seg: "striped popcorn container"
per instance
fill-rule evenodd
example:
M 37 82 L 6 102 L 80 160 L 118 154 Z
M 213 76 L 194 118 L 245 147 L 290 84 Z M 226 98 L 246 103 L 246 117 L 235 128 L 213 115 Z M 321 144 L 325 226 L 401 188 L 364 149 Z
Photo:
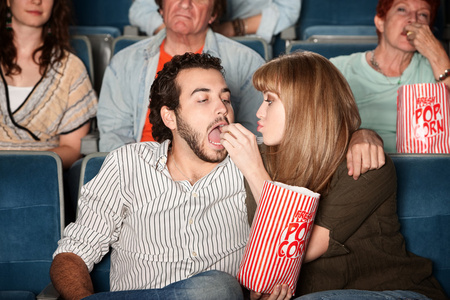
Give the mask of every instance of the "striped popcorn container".
M 449 120 L 450 114 L 449 109 L 449 93 L 447 88 L 444 83 L 428 83 L 424 84 L 419 84 L 405 85 L 399 88 L 397 100 L 397 137 L 396 145 L 398 153 L 450 153 L 450 137 Z
M 259 205 L 253 222 L 249 240 L 244 253 L 237 276 L 238 281 L 250 290 L 262 293 L 271 293 L 277 284 L 288 284 L 291 290 L 295 292 L 297 281 L 305 251 L 312 227 L 320 195 L 305 188 L 285 185 L 281 183 L 265 181 Z

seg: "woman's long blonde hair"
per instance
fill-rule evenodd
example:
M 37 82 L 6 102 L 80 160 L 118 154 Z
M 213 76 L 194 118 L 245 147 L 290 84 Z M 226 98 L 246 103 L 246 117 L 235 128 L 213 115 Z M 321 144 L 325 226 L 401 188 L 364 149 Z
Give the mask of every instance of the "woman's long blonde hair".
M 325 58 L 312 52 L 298 52 L 292 54 L 279 57 L 269 62 L 258 69 L 253 76 L 253 83 L 256 89 L 263 92 L 268 91 L 277 94 L 285 106 L 286 122 L 284 137 L 279 145 L 267 147 L 263 154 L 266 163 L 266 167 L 273 180 L 291 185 L 302 186 L 319 193 L 326 193 L 332 176 L 341 162 L 345 159 L 349 141 L 352 134 L 361 125 L 360 116 L 350 88 L 346 80 L 336 67 Z

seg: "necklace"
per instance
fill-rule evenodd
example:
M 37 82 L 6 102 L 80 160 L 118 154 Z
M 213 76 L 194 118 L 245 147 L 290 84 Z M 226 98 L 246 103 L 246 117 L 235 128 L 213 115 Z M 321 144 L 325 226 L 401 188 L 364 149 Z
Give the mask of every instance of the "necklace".
M 186 175 L 181 171 L 176 162 L 175 158 L 173 154 L 173 149 L 171 149 L 171 152 L 174 164 L 179 173 L 183 175 L 186 179 L 188 179 L 189 182 L 193 182 L 191 178 Z
M 375 58 L 375 54 L 373 49 L 371 52 L 371 54 L 372 54 L 370 62 L 375 69 L 377 71 L 382 74 L 391 85 L 392 85 L 396 83 L 392 83 L 389 78 L 389 77 L 384 74 Z M 401 73 L 397 83 L 396 84 L 399 85 L 401 84 L 401 80 L 403 73 Z

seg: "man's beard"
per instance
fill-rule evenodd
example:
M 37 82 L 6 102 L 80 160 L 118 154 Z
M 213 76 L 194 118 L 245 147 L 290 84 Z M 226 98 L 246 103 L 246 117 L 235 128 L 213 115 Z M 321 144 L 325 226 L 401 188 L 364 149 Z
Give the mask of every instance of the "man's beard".
M 212 163 L 216 163 L 220 162 L 224 160 L 227 154 L 226 149 L 218 150 L 214 150 L 216 155 L 208 155 L 204 148 L 204 144 L 203 146 L 200 139 L 201 134 L 193 129 L 189 124 L 185 122 L 181 116 L 176 113 L 177 121 L 178 133 L 187 143 L 196 156 L 202 160 L 206 162 Z M 215 120 L 214 123 L 216 123 L 221 120 Z M 230 122 L 225 119 L 228 123 Z

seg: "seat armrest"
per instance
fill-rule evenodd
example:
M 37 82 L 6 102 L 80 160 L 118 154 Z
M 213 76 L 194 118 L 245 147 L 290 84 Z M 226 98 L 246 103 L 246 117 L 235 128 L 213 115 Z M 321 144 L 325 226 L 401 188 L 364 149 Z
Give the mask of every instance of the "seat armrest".
M 41 300 L 55 300 L 59 299 L 60 294 L 57 292 L 52 283 L 49 283 L 39 294 L 36 298 L 36 299 Z
M 131 25 L 128 25 L 124 26 L 124 35 L 138 36 L 139 34 L 139 28 L 136 26 Z

